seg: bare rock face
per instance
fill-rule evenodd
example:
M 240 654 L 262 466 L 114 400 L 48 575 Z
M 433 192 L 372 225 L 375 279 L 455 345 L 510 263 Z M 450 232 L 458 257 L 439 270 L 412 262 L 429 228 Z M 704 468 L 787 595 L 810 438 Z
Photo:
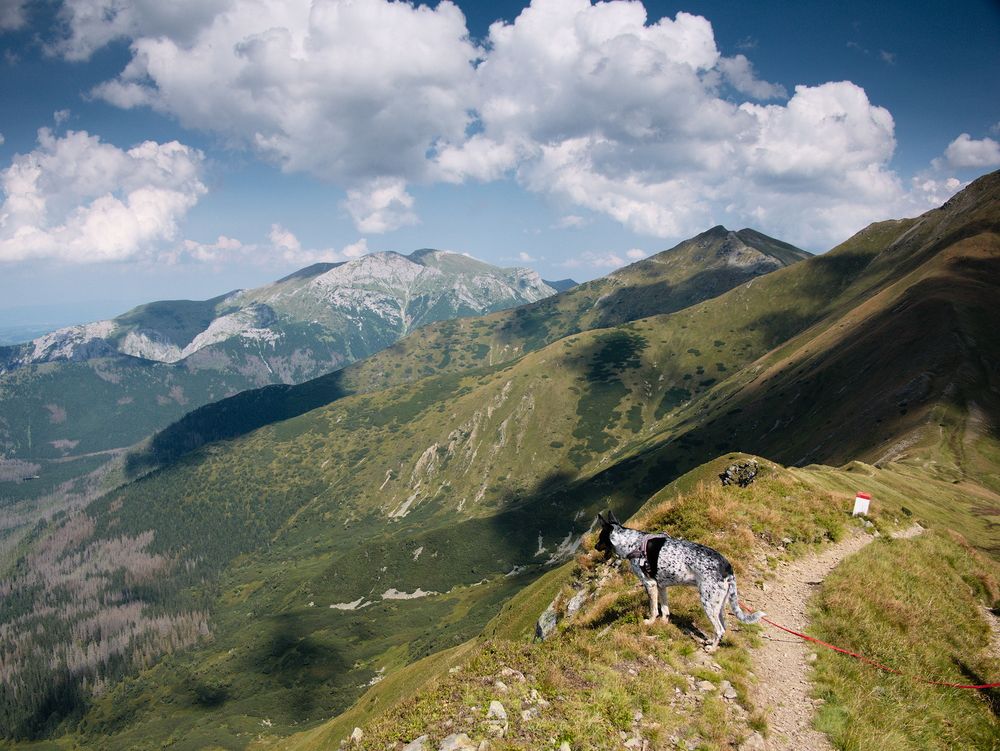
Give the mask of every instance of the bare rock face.
M 557 623 L 557 615 L 553 602 L 541 615 L 536 623 L 536 638 L 543 641 L 549 637 L 555 630 Z

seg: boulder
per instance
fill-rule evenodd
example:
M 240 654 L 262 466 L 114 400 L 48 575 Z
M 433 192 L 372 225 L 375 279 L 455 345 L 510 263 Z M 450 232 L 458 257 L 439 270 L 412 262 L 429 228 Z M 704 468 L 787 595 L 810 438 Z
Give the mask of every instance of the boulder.
M 557 615 L 553 601 L 546 609 L 537 620 L 535 633 L 536 639 L 543 641 L 551 635 L 555 630 L 557 623 Z

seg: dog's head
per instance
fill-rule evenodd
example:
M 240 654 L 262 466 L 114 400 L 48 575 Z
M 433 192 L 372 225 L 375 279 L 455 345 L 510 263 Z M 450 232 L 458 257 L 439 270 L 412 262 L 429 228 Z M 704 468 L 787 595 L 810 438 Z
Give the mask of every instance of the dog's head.
M 598 512 L 598 519 L 601 524 L 601 528 L 595 548 L 599 551 L 605 553 L 606 557 L 611 557 L 614 552 L 613 546 L 611 540 L 611 533 L 616 525 L 621 526 L 613 511 L 609 511 L 608 520 Z

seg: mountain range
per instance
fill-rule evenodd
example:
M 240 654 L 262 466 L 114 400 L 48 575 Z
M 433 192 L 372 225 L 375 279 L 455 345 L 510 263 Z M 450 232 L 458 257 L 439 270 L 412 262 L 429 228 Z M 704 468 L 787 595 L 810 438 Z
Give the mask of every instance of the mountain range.
M 58 329 L 21 345 L 0 348 L 0 470 L 13 477 L 38 477 L 32 483 L 0 484 L 0 499 L 22 501 L 72 496 L 79 502 L 118 480 L 123 450 L 201 405 L 257 386 L 303 382 L 376 352 L 422 325 L 456 316 L 475 315 L 533 302 L 555 293 L 535 272 L 521 268 L 501 269 L 457 253 L 425 249 L 406 256 L 391 252 L 371 254 L 348 262 L 315 264 L 260 288 L 236 291 L 205 301 L 178 300 L 151 302 L 112 319 Z
M 976 547 L 997 553 L 994 526 L 1000 516 L 998 342 L 992 330 L 1000 275 L 1000 173 L 981 178 L 940 208 L 916 218 L 875 224 L 816 258 L 752 231 L 716 228 L 619 272 L 515 309 L 428 324 L 364 360 L 300 385 L 250 391 L 194 411 L 151 441 L 143 463 L 156 469 L 85 507 L 22 530 L 0 582 L 1 723 L 10 738 L 51 737 L 90 748 L 280 747 L 283 737 L 310 726 L 332 743 L 343 724 L 321 725 L 346 710 L 374 715 L 382 682 L 477 638 L 508 601 L 575 554 L 597 510 L 613 507 L 622 518 L 681 483 L 718 457 L 744 450 L 792 466 L 842 464 L 836 492 L 860 476 L 912 494 L 894 507 L 961 531 Z M 744 534 L 763 546 L 781 525 L 763 505 Z M 792 531 L 810 543 L 822 531 L 822 515 Z M 711 531 L 730 522 L 713 515 L 679 532 Z M 695 523 L 668 504 L 660 519 L 665 525 Z M 783 498 L 772 506 L 793 509 L 797 502 Z M 835 471 L 809 466 L 814 477 Z

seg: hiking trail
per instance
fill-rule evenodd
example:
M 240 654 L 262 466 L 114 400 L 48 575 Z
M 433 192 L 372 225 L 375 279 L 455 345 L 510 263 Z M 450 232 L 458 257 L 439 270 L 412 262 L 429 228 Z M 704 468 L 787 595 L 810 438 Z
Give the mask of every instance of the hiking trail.
M 819 700 L 811 699 L 810 662 L 817 649 L 814 645 L 764 624 L 763 646 L 752 651 L 753 670 L 758 678 L 755 703 L 766 712 L 771 732 L 765 743 L 766 751 L 834 751 L 826 736 L 812 728 L 812 722 Z M 754 608 L 766 611 L 768 619 L 802 632 L 808 627 L 807 603 L 826 577 L 841 561 L 860 550 L 876 538 L 860 532 L 813 555 L 778 566 L 774 581 L 768 581 L 764 592 L 754 592 Z M 896 538 L 910 538 L 924 531 L 918 524 L 892 535 Z

